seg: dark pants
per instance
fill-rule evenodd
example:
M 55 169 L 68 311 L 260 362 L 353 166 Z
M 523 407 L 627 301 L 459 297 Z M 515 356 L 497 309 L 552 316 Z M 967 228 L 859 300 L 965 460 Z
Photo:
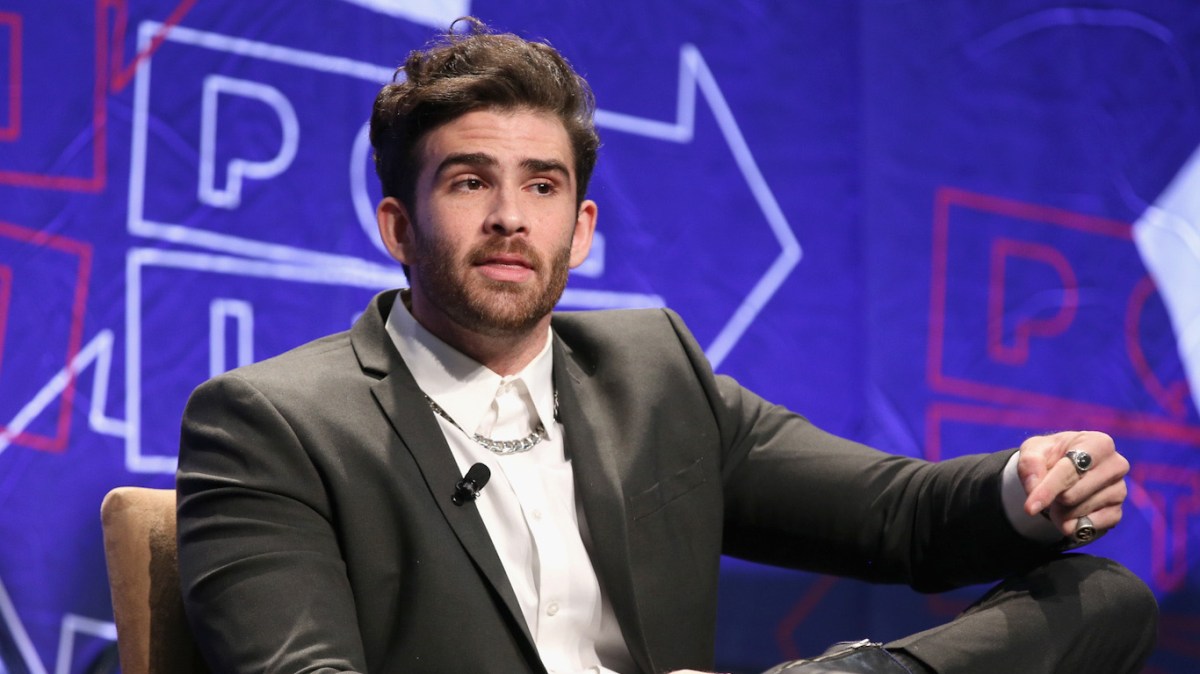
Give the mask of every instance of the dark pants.
M 1147 586 L 1124 567 L 1107 559 L 1070 553 L 999 584 L 953 621 L 885 645 L 889 649 L 900 649 L 921 660 L 939 674 L 1075 674 L 1137 673 L 1149 655 L 1156 640 L 1158 617 L 1157 601 Z

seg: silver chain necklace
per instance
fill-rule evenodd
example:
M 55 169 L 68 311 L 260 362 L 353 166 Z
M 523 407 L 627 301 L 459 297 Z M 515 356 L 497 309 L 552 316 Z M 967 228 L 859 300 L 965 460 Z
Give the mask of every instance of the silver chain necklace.
M 509 455 L 529 451 L 544 439 L 548 439 L 548 435 L 542 422 L 539 420 L 535 429 L 526 437 L 514 440 L 495 440 L 476 433 L 469 433 L 458 424 L 452 417 L 427 395 L 424 396 L 434 413 L 441 417 L 481 446 L 498 455 Z

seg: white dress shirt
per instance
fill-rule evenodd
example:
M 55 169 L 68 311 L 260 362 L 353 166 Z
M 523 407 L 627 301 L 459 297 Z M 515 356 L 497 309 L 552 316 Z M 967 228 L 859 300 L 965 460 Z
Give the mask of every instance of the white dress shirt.
M 506 572 L 543 663 L 551 674 L 630 671 L 635 669 L 609 603 L 603 596 L 585 542 L 587 531 L 576 501 L 571 463 L 565 458 L 562 428 L 556 418 L 550 334 L 542 351 L 519 373 L 504 378 L 438 339 L 422 327 L 398 301 L 388 317 L 386 329 L 421 389 L 444 410 L 453 422 L 437 417 L 461 474 L 478 462 L 491 469 L 491 478 L 475 503 Z M 528 436 L 540 420 L 548 437 L 526 452 L 500 456 L 471 439 L 471 432 L 496 440 L 512 440 Z
M 462 475 L 475 463 L 486 464 L 492 476 L 475 503 L 506 572 L 540 656 L 550 674 L 593 672 L 607 674 L 636 670 L 608 600 L 603 595 L 586 546 L 593 544 L 575 498 L 572 465 L 565 457 L 562 427 L 558 420 L 552 375 L 551 334 L 541 352 L 518 374 L 503 377 L 438 339 L 413 318 L 402 302 L 395 303 L 385 328 L 421 389 L 455 421 L 436 417 Z M 1029 538 L 1049 542 L 1062 537 L 1045 518 L 1027 516 L 1022 509 L 1025 491 L 1017 477 L 1016 454 L 1005 467 L 1002 492 L 1006 513 L 1018 531 Z M 527 437 L 540 419 L 548 436 L 527 452 L 501 456 L 491 452 L 469 437 L 473 432 L 498 441 Z

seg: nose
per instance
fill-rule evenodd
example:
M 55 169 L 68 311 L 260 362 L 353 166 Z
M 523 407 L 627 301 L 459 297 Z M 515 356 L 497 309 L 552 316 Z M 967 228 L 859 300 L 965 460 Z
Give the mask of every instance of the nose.
M 488 230 L 493 233 L 507 236 L 520 233 L 527 233 L 528 225 L 521 207 L 519 199 L 519 190 L 509 189 L 496 189 L 491 212 L 486 223 Z

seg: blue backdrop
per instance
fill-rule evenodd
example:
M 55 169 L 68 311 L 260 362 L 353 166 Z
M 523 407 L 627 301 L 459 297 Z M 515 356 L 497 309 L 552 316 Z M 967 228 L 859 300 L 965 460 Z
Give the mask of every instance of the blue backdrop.
M 373 234 L 374 185 L 364 127 L 372 97 L 406 53 L 463 13 L 557 45 L 593 83 L 604 146 L 591 194 L 600 204 L 600 235 L 591 260 L 574 275 L 562 305 L 572 308 L 670 305 L 686 318 L 718 369 L 833 431 L 891 451 L 935 459 L 1014 445 L 1033 432 L 1084 427 L 1108 431 L 1134 461 L 1124 524 L 1092 548 L 1123 561 L 1155 589 L 1164 612 L 1160 644 L 1147 672 L 1200 670 L 1200 462 L 1200 14 L 1194 0 L 914 0 L 706 1 L 585 0 L 0 0 L 0 148 L 0 672 L 103 672 L 114 638 L 98 520 L 99 500 L 114 485 L 172 486 L 180 411 L 190 389 L 210 375 L 347 326 L 377 289 L 404 283 Z M 887 638 L 943 620 L 963 606 L 971 593 L 928 596 L 726 560 L 718 657 L 724 669 L 750 671 L 845 638 Z

